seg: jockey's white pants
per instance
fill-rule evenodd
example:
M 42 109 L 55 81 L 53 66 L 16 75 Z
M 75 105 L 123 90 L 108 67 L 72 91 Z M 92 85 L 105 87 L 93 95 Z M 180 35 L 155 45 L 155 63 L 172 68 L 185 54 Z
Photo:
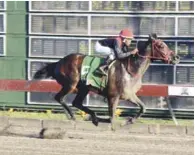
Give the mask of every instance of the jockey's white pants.
M 114 60 L 115 59 L 115 55 L 113 49 L 109 48 L 110 47 L 103 46 L 97 41 L 95 45 L 95 51 L 100 54 L 105 55 L 107 55 L 108 56 L 110 60 Z

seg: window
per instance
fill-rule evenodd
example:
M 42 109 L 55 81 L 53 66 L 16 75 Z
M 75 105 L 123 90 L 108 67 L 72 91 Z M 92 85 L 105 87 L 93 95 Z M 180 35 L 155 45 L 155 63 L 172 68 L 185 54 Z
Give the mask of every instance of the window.
M 181 36 L 189 36 L 193 37 L 194 35 L 194 17 L 181 17 L 183 18 L 179 18 L 178 21 L 178 35 Z
M 92 10 L 95 11 L 122 11 L 120 12 L 129 11 L 144 12 L 153 11 L 151 12 L 160 11 L 164 11 L 162 12 L 169 11 L 175 11 L 176 9 L 176 2 L 174 1 L 159 1 L 161 2 L 155 1 L 120 1 L 92 1 Z
M 4 44 L 5 40 L 4 38 L 6 38 L 4 36 L 0 36 L 0 56 L 3 55 L 5 55 L 5 42 Z
M 4 13 L 0 13 L 0 33 L 5 33 L 5 17 Z
M 45 11 L 52 12 L 60 12 L 71 11 L 75 11 L 79 12 L 81 11 L 85 11 L 89 10 L 89 2 L 87 1 L 30 1 L 29 6 L 30 4 L 30 11 L 36 11 L 47 12 Z
M 88 34 L 88 17 L 83 15 L 67 15 L 55 14 L 57 15 L 49 14 L 30 14 L 30 32 L 28 33 L 37 34 L 47 34 L 58 35 L 71 34 L 71 35 L 75 34 L 79 35 L 83 34 L 84 35 Z
M 0 1 L 0 10 L 5 10 L 6 9 L 6 5 L 5 7 L 6 3 L 5 1 Z
M 194 9 L 194 2 L 192 1 L 179 1 L 179 11 L 193 11 Z
M 70 38 L 44 37 L 30 37 L 30 43 L 29 56 L 32 57 L 43 57 L 58 58 L 63 57 L 66 55 L 73 53 L 79 53 L 88 54 L 89 49 L 88 46 L 89 46 L 88 39 L 80 38 L 81 39 L 74 38 Z
M 105 35 L 117 35 L 118 32 L 125 27 L 127 27 L 133 29 L 135 35 L 139 36 L 142 35 L 147 35 L 154 32 L 158 34 L 160 36 L 174 36 L 175 34 L 175 18 L 173 17 L 162 17 L 160 16 L 156 17 L 142 16 L 144 17 L 132 16 L 110 16 L 104 15 L 106 16 L 92 16 L 91 19 L 91 34 L 94 35 L 100 35 L 104 34 Z
M 0 56 L 4 56 L 5 54 L 5 35 L 6 31 L 5 22 L 6 24 L 5 19 L 6 21 L 5 17 L 5 13 L 0 12 Z M 0 10 L 6 9 L 4 7 L 4 5 L 5 5 L 3 0 L 2 2 L 1 0 L 0 5 Z
M 176 68 L 176 84 L 186 84 L 193 85 L 194 83 L 194 66 L 192 65 L 178 65 Z
M 149 84 L 153 83 L 158 84 L 156 83 L 161 84 L 173 84 L 173 76 L 174 78 L 173 70 L 173 66 L 169 65 L 161 64 L 162 65 L 158 64 L 151 64 L 150 66 L 144 75 L 143 79 L 143 83 L 151 83 Z
M 178 41 L 177 46 L 177 50 L 178 48 L 177 52 L 179 55 L 181 59 L 181 61 L 185 61 L 186 60 L 190 61 L 194 61 L 194 42 L 192 41 Z

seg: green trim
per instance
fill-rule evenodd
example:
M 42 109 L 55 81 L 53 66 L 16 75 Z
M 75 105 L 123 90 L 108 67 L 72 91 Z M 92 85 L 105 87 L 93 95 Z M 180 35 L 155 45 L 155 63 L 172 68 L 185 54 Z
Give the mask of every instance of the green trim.
M 91 56 L 86 56 L 83 61 L 81 72 L 81 80 L 83 81 L 87 81 L 87 84 L 90 85 L 91 85 L 99 89 L 104 89 L 107 83 L 107 77 L 102 75 L 103 74 L 98 73 L 98 69 L 101 64 L 105 61 L 104 58 L 97 57 Z
M 27 49 L 27 29 L 28 31 L 27 25 L 26 14 L 27 16 L 26 6 L 27 2 L 25 1 L 8 1 L 6 2 L 7 6 L 5 12 L 5 24 L 6 28 L 5 39 L 5 55 L 4 57 L 0 57 L 0 68 L 1 72 L 0 77 L 2 79 L 26 79 L 27 69 L 26 70 Z M 12 106 L 19 105 L 25 106 L 24 105 L 26 102 L 26 93 L 24 92 L 0 92 L 0 106 L 8 105 Z

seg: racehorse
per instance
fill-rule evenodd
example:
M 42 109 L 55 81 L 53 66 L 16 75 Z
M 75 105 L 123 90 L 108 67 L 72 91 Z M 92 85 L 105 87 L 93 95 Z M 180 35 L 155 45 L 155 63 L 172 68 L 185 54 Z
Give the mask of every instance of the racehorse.
M 115 60 L 109 67 L 107 81 L 106 85 L 104 89 L 100 89 L 88 84 L 84 83 L 81 79 L 81 74 L 82 64 L 86 55 L 76 53 L 70 54 L 61 59 L 57 62 L 49 64 L 37 71 L 34 75 L 33 80 L 39 80 L 50 77 L 54 78 L 62 87 L 60 91 L 55 95 L 55 100 L 61 104 L 67 111 L 70 116 L 70 119 L 75 120 L 74 114 L 73 113 L 69 106 L 67 106 L 63 99 L 67 94 L 72 93 L 78 93 L 72 103 L 73 106 L 91 115 L 92 123 L 97 126 L 99 121 L 101 120 L 94 112 L 87 107 L 83 106 L 82 103 L 89 91 L 91 91 L 101 95 L 107 98 L 108 102 L 109 119 L 107 119 L 111 124 L 111 129 L 115 130 L 115 111 L 120 100 L 124 100 L 133 102 L 140 107 L 140 111 L 131 121 L 136 119 L 140 117 L 146 110 L 144 103 L 137 97 L 136 92 L 141 88 L 143 75 L 153 60 L 162 60 L 163 63 L 170 64 L 174 64 L 179 63 L 179 57 L 161 40 L 157 38 L 156 34 L 150 34 L 148 40 L 144 42 L 138 42 L 137 46 L 138 50 L 136 54 L 122 60 Z

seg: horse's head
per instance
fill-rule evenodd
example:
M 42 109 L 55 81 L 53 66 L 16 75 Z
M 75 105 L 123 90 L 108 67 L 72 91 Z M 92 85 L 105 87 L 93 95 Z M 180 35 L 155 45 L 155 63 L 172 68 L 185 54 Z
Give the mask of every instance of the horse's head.
M 148 42 L 151 43 L 151 52 L 149 57 L 153 60 L 161 60 L 166 63 L 176 64 L 179 63 L 180 59 L 181 58 L 177 55 L 170 49 L 169 48 L 166 44 L 166 43 L 159 39 L 158 39 L 156 34 L 152 34 L 148 36 L 150 37 L 149 38 Z

